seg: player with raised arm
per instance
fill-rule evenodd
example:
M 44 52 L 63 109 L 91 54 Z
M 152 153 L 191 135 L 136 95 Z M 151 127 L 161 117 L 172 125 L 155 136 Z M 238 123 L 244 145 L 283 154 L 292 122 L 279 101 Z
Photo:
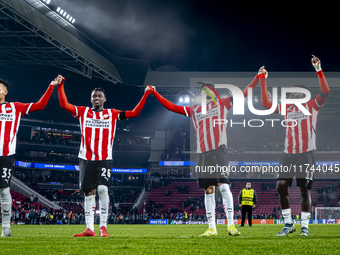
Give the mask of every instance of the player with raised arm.
M 64 77 L 60 76 L 62 82 L 58 87 L 59 98 L 61 107 L 71 114 L 71 115 L 79 120 L 82 135 L 79 156 L 79 160 L 80 172 L 79 177 L 80 189 L 84 191 L 85 195 L 85 219 L 87 227 L 85 231 L 79 234 L 75 234 L 74 237 L 89 236 L 96 236 L 94 229 L 94 213 L 96 206 L 95 196 L 97 188 L 99 197 L 100 215 L 100 237 L 108 237 L 107 228 L 107 221 L 109 202 L 108 188 L 112 165 L 112 150 L 116 127 L 116 122 L 131 118 L 138 117 L 145 103 L 146 99 L 154 90 L 149 85 L 145 90 L 144 95 L 140 101 L 134 109 L 130 111 L 122 111 L 115 109 L 105 109 L 104 104 L 106 101 L 106 95 L 104 90 L 100 88 L 96 88 L 92 90 L 91 97 L 92 108 L 83 106 L 78 106 L 68 103 L 64 90 Z
M 296 174 L 297 185 L 300 189 L 301 196 L 302 200 L 301 204 L 302 208 L 301 217 L 302 223 L 301 232 L 301 236 L 309 236 L 308 225 L 311 209 L 311 195 L 310 191 L 313 183 L 314 173 L 313 169 L 316 163 L 315 159 L 316 141 L 316 130 L 318 115 L 320 110 L 324 104 L 330 91 L 321 67 L 321 61 L 312 54 L 312 64 L 316 70 L 320 85 L 321 91 L 316 98 L 310 100 L 303 105 L 311 115 L 305 115 L 295 104 L 287 104 L 287 111 L 285 117 L 287 122 L 284 154 L 280 158 L 280 166 L 294 167 L 297 169 Z M 292 221 L 288 189 L 292 184 L 293 179 L 295 172 L 280 172 L 278 176 L 277 189 L 280 196 L 280 202 L 285 223 L 284 227 L 276 236 L 285 236 L 296 231 Z M 261 84 L 261 89 L 262 105 L 266 108 L 270 109 L 272 105 L 267 90 L 266 79 L 269 73 L 264 69 L 260 72 L 265 75 L 260 78 Z M 306 95 L 302 93 L 292 92 L 290 98 L 294 99 L 304 98 Z M 279 103 L 274 113 L 281 114 L 281 106 Z M 299 87 L 307 89 L 304 85 L 295 85 L 295 87 Z
M 54 86 L 59 84 L 61 81 L 58 77 L 53 81 L 52 81 L 47 90 L 38 102 L 32 103 L 7 102 L 5 98 L 9 90 L 9 84 L 1 79 L 0 82 L 0 145 L 0 172 L 1 170 L 0 185 L 1 211 L 2 215 L 2 232 L 1 237 L 10 237 L 11 233 L 10 226 L 12 198 L 10 192 L 10 183 L 12 175 L 13 163 L 12 157 L 16 152 L 16 146 L 17 134 L 21 117 L 36 111 L 43 110 L 45 107 L 54 89 Z
M 201 83 L 201 96 L 207 96 L 207 108 L 206 115 L 202 114 L 202 107 L 198 105 L 190 106 L 182 106 L 176 105 L 163 97 L 156 91 L 153 94 L 158 101 L 167 109 L 176 113 L 192 118 L 196 132 L 197 150 L 197 166 L 206 167 L 217 165 L 223 167 L 229 165 L 227 150 L 227 123 L 213 125 L 214 120 L 220 119 L 227 120 L 227 115 L 233 104 L 233 97 L 229 97 L 216 100 L 211 97 L 218 96 L 214 88 L 214 84 L 210 82 Z M 241 234 L 235 227 L 233 221 L 234 212 L 233 197 L 229 185 L 228 173 L 223 173 L 219 172 L 207 174 L 200 171 L 198 174 L 198 186 L 205 189 L 205 206 L 207 219 L 209 224 L 209 229 L 199 236 L 216 236 L 217 234 L 215 219 L 215 212 L 216 208 L 215 201 L 215 186 L 218 186 L 221 193 L 224 207 L 228 222 L 228 234 L 235 236 Z M 248 88 L 254 89 L 259 81 L 258 74 L 252 81 L 243 91 L 243 95 L 247 97 Z

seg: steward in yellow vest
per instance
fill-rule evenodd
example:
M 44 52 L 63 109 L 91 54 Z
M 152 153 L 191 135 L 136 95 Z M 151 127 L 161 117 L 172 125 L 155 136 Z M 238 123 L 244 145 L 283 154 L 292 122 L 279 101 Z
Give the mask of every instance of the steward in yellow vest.
M 255 208 L 255 205 L 257 201 L 257 197 L 256 193 L 254 189 L 251 189 L 251 183 L 247 183 L 245 188 L 240 191 L 238 199 L 239 201 L 239 205 L 242 209 L 242 217 L 241 226 L 239 227 L 244 227 L 245 217 L 247 213 L 248 215 L 248 221 L 250 228 L 252 225 L 252 208 Z
M 248 189 L 244 188 L 242 191 L 242 195 L 241 202 L 242 205 L 246 205 L 253 206 L 254 204 L 254 197 L 255 191 L 252 189 Z

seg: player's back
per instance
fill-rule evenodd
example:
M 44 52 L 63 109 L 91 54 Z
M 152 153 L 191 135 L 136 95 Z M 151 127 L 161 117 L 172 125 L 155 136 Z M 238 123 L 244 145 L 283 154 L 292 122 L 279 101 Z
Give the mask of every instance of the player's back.
M 319 111 L 321 107 L 317 105 L 316 99 L 312 99 L 302 106 L 311 114 L 306 116 L 298 107 L 293 104 L 288 104 L 286 107 L 286 113 L 285 117 L 286 121 L 286 129 L 285 148 L 284 152 L 290 154 L 295 154 L 302 153 L 316 149 L 316 130 L 317 122 Z
M 197 105 L 186 108 L 190 112 L 196 132 L 197 149 L 197 153 L 202 153 L 208 151 L 217 149 L 220 145 L 227 145 L 227 134 L 226 136 L 227 128 L 227 115 L 232 105 L 230 96 L 227 98 L 222 98 L 221 102 L 217 102 L 217 104 L 214 102 L 209 103 L 207 106 L 206 114 L 202 114 L 202 106 Z

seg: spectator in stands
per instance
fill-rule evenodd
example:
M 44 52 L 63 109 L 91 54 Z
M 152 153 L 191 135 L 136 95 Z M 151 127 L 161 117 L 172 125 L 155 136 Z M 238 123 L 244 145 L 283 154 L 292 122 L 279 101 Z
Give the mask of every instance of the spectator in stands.
M 20 214 L 20 219 L 25 220 L 25 214 L 26 214 L 24 209 L 22 208 L 21 207 Z
M 15 215 L 15 224 L 17 224 L 20 218 L 20 214 L 19 210 L 16 210 Z
M 40 215 L 40 219 L 39 220 L 42 225 L 45 225 L 46 223 L 46 215 L 47 213 L 45 208 L 41 211 Z
M 37 211 L 35 210 L 37 209 L 34 209 L 30 212 L 29 217 L 31 221 L 32 222 L 30 223 L 35 225 L 37 221 L 38 215 Z
M 74 214 L 72 212 L 72 210 L 71 210 L 68 215 L 67 219 L 68 219 L 67 223 L 68 223 L 69 226 L 73 221 Z
M 30 215 L 28 211 L 25 215 L 25 220 L 27 225 L 30 221 Z

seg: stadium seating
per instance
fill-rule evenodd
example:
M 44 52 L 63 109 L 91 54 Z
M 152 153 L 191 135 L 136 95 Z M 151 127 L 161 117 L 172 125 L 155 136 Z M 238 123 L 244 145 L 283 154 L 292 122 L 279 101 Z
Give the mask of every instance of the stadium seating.
M 11 192 L 12 200 L 12 206 L 16 209 L 17 209 L 19 204 L 23 204 L 24 202 L 24 201 L 28 198 L 23 195 L 19 193 L 12 190 L 9 192 Z M 37 203 L 33 202 L 32 204 L 32 208 L 34 205 L 36 209 L 39 210 L 41 206 L 41 203 Z M 18 200 L 18 204 L 17 202 Z
M 168 185 L 161 187 L 157 187 L 151 188 L 145 203 L 161 204 L 161 213 L 165 213 L 169 212 L 169 208 L 175 208 L 180 211 L 190 213 L 192 209 L 191 206 L 184 206 L 189 198 L 192 199 L 198 199 L 204 201 L 204 190 L 198 187 L 196 180 L 190 179 L 180 180 L 182 179 L 176 179 L 168 181 Z M 276 210 L 277 216 L 281 216 L 281 211 L 279 197 L 276 188 L 276 180 L 269 180 L 264 182 L 256 181 L 251 181 L 252 187 L 257 192 L 258 201 L 256 207 L 253 212 L 260 216 L 262 215 L 269 218 Z M 315 180 L 311 191 L 312 199 L 312 205 L 320 207 L 325 206 L 325 199 L 326 195 L 318 193 L 318 189 L 324 189 L 330 185 L 336 185 L 336 183 L 328 180 Z M 293 217 L 301 214 L 301 201 L 299 188 L 294 185 L 289 190 L 292 213 Z M 238 195 L 241 189 L 245 187 L 247 181 L 243 180 L 233 181 L 231 190 L 233 194 L 235 208 L 238 208 Z M 340 187 L 336 189 L 336 198 L 332 201 L 334 206 L 338 206 L 337 202 L 339 201 L 340 191 Z M 194 213 L 201 214 L 205 214 L 204 206 L 198 209 L 194 208 Z M 187 193 L 179 190 L 178 187 L 187 187 Z M 222 204 L 218 203 L 218 207 L 222 208 Z M 235 214 L 238 214 L 237 210 L 235 210 Z M 140 213 L 142 212 L 143 208 L 141 208 Z

